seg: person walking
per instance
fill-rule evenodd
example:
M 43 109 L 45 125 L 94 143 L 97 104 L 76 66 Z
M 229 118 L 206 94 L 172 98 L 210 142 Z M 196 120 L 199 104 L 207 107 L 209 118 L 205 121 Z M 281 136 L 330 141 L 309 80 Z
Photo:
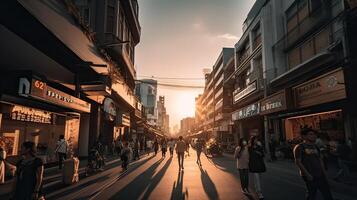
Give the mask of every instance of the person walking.
M 303 140 L 303 142 L 297 145 L 294 149 L 294 156 L 296 164 L 300 170 L 300 174 L 306 185 L 307 191 L 306 200 L 315 200 L 316 198 L 317 192 L 319 189 L 321 193 L 325 200 L 333 200 L 333 199 L 327 179 L 326 172 L 325 172 L 319 149 L 315 144 L 317 135 L 317 131 L 311 128 L 304 127 L 301 131 L 301 135 Z
M 169 142 L 168 143 L 170 154 L 171 158 L 173 155 L 173 154 L 175 146 L 175 141 L 171 138 Z
M 350 156 L 352 151 L 350 148 L 343 139 L 340 139 L 338 144 L 336 150 L 337 159 L 339 170 L 335 177 L 334 178 L 335 181 L 340 181 L 345 180 L 350 177 L 350 172 L 348 164 L 350 159 Z
M 134 159 L 133 157 L 134 160 L 139 160 L 140 158 L 139 152 L 140 146 L 139 140 L 137 139 L 134 144 L 134 157 L 133 155 Z
M 62 169 L 62 165 L 63 161 L 67 158 L 68 146 L 68 142 L 65 140 L 64 135 L 60 135 L 58 140 L 57 143 L 55 151 L 58 157 L 58 165 L 59 169 Z
M 121 150 L 123 147 L 123 145 L 121 141 L 119 135 L 115 143 L 115 147 L 117 155 L 120 156 L 121 154 Z
M 197 154 L 197 158 L 196 163 L 200 166 L 202 166 L 201 159 L 200 157 L 203 149 L 203 141 L 202 139 L 198 139 L 195 146 L 196 152 Z
M 154 147 L 155 157 L 157 155 L 159 148 L 159 144 L 157 139 L 156 138 L 153 145 Z
M 167 147 L 167 143 L 166 139 L 163 139 L 161 145 L 162 157 L 165 158 L 166 157 Z
M 147 150 L 146 148 L 147 154 L 148 155 L 149 155 L 151 151 L 152 147 L 152 141 L 151 140 L 147 140 L 146 142 Z
M 41 193 L 43 178 L 44 167 L 43 163 L 41 159 L 35 156 L 35 143 L 27 141 L 23 143 L 21 147 L 21 153 L 22 157 L 16 164 L 17 168 L 15 180 L 13 184 L 12 194 L 10 199 L 22 200 L 26 200 L 41 199 L 42 195 Z
M 129 144 L 130 143 L 126 142 L 125 141 L 124 146 L 121 153 L 122 167 L 123 171 L 126 171 L 128 168 L 130 156 L 131 150 L 130 152 Z
M 277 160 L 276 153 L 276 149 L 277 143 L 275 139 L 273 134 L 271 134 L 271 138 L 270 139 L 269 144 L 270 158 L 272 159 L 270 159 L 272 162 Z
M 254 182 L 255 190 L 259 199 L 261 200 L 265 198 L 264 197 L 262 193 L 261 182 L 261 174 L 265 172 L 266 172 L 266 168 L 264 160 L 265 153 L 264 155 L 264 149 L 262 144 L 255 135 L 250 138 L 248 149 L 249 151 L 249 172 L 252 173 Z
M 5 166 L 6 152 L 2 144 L 0 147 L 0 184 L 4 184 L 5 182 Z
M 176 144 L 176 150 L 175 148 L 178 158 L 179 170 L 183 170 L 184 168 L 183 163 L 184 165 L 184 155 L 186 150 L 187 152 L 187 146 L 185 142 L 184 140 L 183 142 L 183 137 L 181 136 L 179 136 L 179 139 L 177 143 Z
M 237 168 L 239 172 L 241 184 L 242 193 L 247 194 L 249 193 L 249 152 L 246 140 L 243 138 L 242 137 L 239 141 L 239 143 L 235 150 L 234 156 L 237 162 Z
M 184 142 L 186 143 L 186 150 L 188 154 L 189 157 L 190 155 L 189 151 L 190 149 L 190 145 L 189 141 Z

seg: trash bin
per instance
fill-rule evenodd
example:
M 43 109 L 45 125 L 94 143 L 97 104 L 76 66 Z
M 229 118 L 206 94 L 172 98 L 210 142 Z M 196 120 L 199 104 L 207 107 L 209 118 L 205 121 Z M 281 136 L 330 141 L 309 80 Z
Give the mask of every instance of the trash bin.
M 63 161 L 63 167 L 62 171 L 63 183 L 67 185 L 70 185 L 79 181 L 79 176 L 78 172 L 79 166 L 79 159 L 75 157 L 73 157 Z

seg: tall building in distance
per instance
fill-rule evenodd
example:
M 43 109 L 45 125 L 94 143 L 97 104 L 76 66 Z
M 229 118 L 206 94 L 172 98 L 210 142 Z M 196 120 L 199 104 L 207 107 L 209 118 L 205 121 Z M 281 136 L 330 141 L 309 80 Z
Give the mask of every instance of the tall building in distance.
M 169 132 L 169 115 L 167 113 L 165 105 L 165 97 L 163 96 L 159 96 L 159 100 L 157 102 L 157 108 L 158 114 L 157 125 L 160 129 L 164 131 L 165 134 L 168 134 Z
M 187 117 L 181 120 L 180 134 L 179 132 L 179 134 L 184 136 L 189 134 L 189 133 L 193 128 L 195 124 L 195 118 L 193 117 Z
M 156 100 L 157 98 L 157 82 L 156 80 L 148 79 L 144 79 L 136 82 L 136 94 L 139 99 L 142 103 L 145 108 L 145 112 L 146 118 L 149 124 L 155 126 L 159 125 L 158 124 L 158 116 Z

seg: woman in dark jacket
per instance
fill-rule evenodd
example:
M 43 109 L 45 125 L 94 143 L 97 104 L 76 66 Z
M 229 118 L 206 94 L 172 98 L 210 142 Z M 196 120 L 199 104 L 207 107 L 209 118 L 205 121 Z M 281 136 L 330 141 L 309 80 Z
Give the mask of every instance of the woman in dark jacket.
M 255 189 L 260 200 L 264 199 L 261 188 L 261 173 L 266 172 L 266 168 L 264 160 L 264 149 L 262 144 L 255 135 L 250 138 L 249 145 L 249 170 L 253 175 L 253 177 Z

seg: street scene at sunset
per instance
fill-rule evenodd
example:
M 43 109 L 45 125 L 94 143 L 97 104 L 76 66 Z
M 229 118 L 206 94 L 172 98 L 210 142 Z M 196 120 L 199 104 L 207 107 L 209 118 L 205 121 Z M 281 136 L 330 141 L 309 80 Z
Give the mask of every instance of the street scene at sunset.
M 357 49 L 357 0 L 1 0 L 0 8 L 0 200 L 233 200 L 353 200 L 357 199 Z

